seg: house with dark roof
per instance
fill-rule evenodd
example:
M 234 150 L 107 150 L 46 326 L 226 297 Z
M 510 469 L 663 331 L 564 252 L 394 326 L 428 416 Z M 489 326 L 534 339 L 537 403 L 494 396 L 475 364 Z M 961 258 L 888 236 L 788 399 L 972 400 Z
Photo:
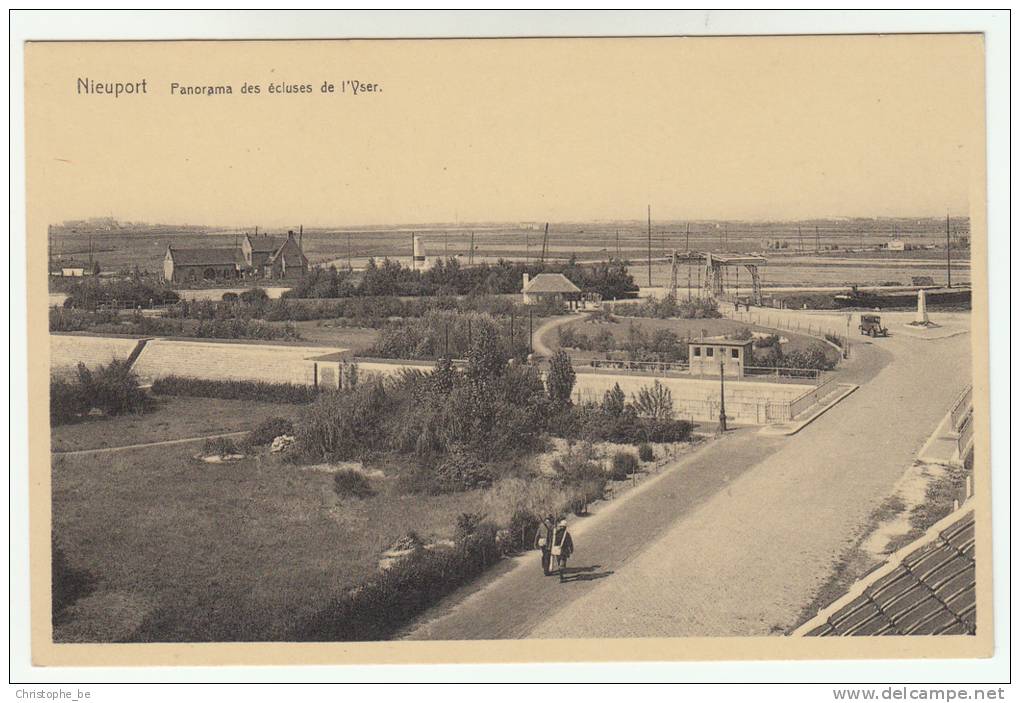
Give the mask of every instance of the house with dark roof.
M 164 257 L 163 276 L 165 282 L 174 284 L 209 281 L 214 282 L 258 278 L 281 280 L 302 278 L 308 271 L 309 263 L 304 254 L 300 243 L 291 230 L 286 239 L 245 235 L 240 247 L 195 247 L 179 248 L 169 244 Z
M 950 635 L 972 635 L 976 633 L 976 578 L 974 510 L 966 505 L 933 526 L 923 537 L 892 555 L 887 562 L 853 585 L 848 593 L 792 633 L 802 636 Z
M 178 283 L 228 280 L 241 278 L 245 265 L 241 249 L 224 247 L 178 248 L 168 245 L 163 261 L 163 278 L 168 283 Z
M 551 301 L 563 302 L 573 307 L 577 306 L 581 301 L 582 297 L 581 290 L 565 276 L 559 273 L 542 273 L 537 275 L 532 279 L 524 272 L 522 290 L 523 301 L 526 305 Z

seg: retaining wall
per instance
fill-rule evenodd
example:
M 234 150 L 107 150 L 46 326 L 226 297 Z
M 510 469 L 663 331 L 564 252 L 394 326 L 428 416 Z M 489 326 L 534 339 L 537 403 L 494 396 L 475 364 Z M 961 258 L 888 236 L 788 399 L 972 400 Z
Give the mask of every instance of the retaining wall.
M 275 383 L 288 383 L 339 387 L 341 361 L 336 359 L 326 360 L 320 358 L 327 355 L 340 356 L 344 350 L 316 347 L 257 344 L 239 344 L 161 339 L 154 339 L 147 344 L 132 368 L 144 380 L 150 382 L 161 376 L 175 375 L 214 380 L 256 380 Z
M 80 361 L 90 368 L 107 364 L 115 359 L 127 359 L 138 343 L 139 339 L 123 337 L 110 337 L 79 335 L 50 334 L 50 360 L 51 372 L 59 374 L 66 373 L 74 369 Z

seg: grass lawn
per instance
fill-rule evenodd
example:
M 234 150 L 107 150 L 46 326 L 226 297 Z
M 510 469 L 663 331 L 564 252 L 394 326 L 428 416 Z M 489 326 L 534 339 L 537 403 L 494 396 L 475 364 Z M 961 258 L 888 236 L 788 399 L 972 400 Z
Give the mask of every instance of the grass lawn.
M 657 329 L 670 329 L 680 338 L 727 335 L 745 328 L 766 334 L 777 334 L 788 341 L 783 344 L 783 351 L 801 351 L 816 346 L 825 349 L 827 355 L 834 359 L 839 359 L 839 353 L 828 345 L 809 336 L 769 328 L 724 318 L 694 319 L 666 319 L 625 317 L 615 314 L 615 322 L 595 322 L 587 320 L 571 323 L 563 327 L 571 327 L 577 332 L 593 338 L 604 330 L 608 330 L 613 334 L 618 347 L 627 340 L 629 327 L 631 322 L 649 338 Z M 568 351 L 572 357 L 584 359 L 595 358 L 604 358 L 605 353 L 601 352 L 572 349 Z M 545 342 L 552 349 L 559 349 L 558 335 L 555 329 L 546 335 Z
M 378 330 L 369 328 L 333 326 L 333 320 L 312 320 L 292 323 L 298 330 L 304 342 L 310 344 L 319 344 L 339 347 L 352 350 L 354 354 L 360 354 L 374 345 L 380 335 Z
M 247 430 L 266 418 L 276 416 L 294 418 L 299 411 L 299 406 L 285 403 L 265 403 L 246 401 L 156 396 L 157 408 L 149 413 L 116 417 L 94 417 L 72 424 L 54 427 L 51 431 L 51 451 L 69 451 L 105 448 Z
M 55 641 L 239 641 L 287 639 L 294 622 L 323 608 L 331 597 L 374 574 L 380 554 L 411 528 L 427 539 L 451 537 L 458 513 L 480 509 L 480 491 L 433 497 L 398 495 L 395 479 L 371 479 L 378 494 L 368 498 L 336 500 L 331 472 L 298 468 L 267 455 L 227 464 L 206 464 L 193 459 L 194 445 L 139 449 L 105 456 L 55 456 L 53 460 L 53 534 L 69 565 L 90 587 L 59 617 L 54 630 Z

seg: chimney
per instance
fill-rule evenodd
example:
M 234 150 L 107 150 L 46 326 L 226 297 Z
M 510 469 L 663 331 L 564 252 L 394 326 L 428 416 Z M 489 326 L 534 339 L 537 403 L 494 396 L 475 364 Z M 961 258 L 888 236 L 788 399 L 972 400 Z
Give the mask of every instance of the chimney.
M 526 271 L 525 273 L 523 273 L 522 291 L 527 288 L 530 279 L 529 275 Z

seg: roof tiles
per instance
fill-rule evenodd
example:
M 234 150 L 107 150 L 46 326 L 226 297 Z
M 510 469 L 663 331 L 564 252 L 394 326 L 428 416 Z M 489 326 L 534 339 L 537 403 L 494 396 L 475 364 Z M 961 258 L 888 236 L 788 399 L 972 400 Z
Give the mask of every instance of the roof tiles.
M 826 621 L 808 632 L 808 636 L 929 635 L 938 634 L 974 634 L 976 630 L 975 613 L 974 513 L 970 511 L 937 535 L 934 539 L 906 555 L 894 569 L 867 586 L 862 594 L 829 616 Z

